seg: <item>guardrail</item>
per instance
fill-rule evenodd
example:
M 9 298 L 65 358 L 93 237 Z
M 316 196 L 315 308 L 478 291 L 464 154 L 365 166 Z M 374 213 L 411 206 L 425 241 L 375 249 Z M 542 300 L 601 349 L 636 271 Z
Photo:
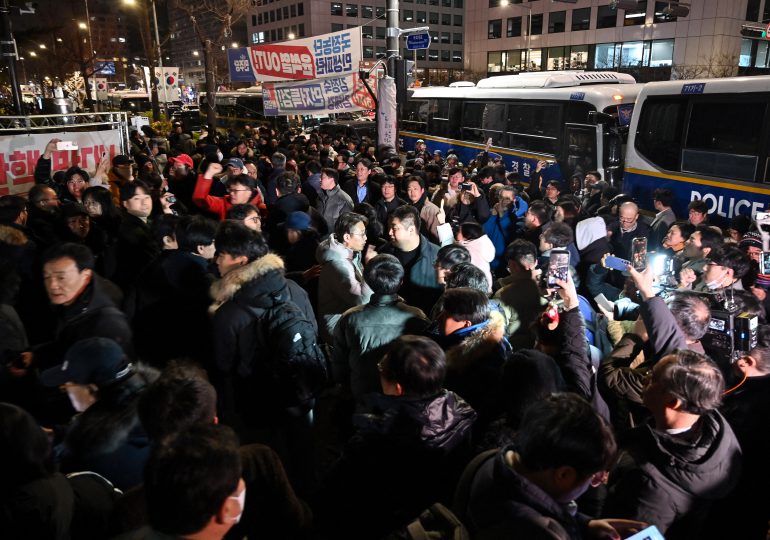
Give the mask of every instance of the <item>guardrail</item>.
M 128 134 L 127 130 L 128 122 L 128 117 L 126 112 L 112 112 L 75 113 L 19 116 L 0 116 L 0 133 L 25 133 L 66 130 L 68 128 L 81 128 L 94 127 L 106 129 L 115 129 L 111 126 L 117 125 L 126 126 L 126 138 Z

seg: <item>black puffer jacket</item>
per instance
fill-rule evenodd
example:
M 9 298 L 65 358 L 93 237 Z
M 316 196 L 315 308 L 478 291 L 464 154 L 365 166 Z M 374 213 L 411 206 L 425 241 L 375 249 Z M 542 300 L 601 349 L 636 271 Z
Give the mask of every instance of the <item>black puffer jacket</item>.
M 702 537 L 700 528 L 711 505 L 728 494 L 736 485 L 740 475 L 742 457 L 738 441 L 725 419 L 716 410 L 704 415 L 687 433 L 672 435 L 654 429 L 648 424 L 630 430 L 621 442 L 621 453 L 616 466 L 610 471 L 607 501 L 603 513 L 606 517 L 635 519 L 656 525 L 667 539 Z
M 342 456 L 334 466 L 323 485 L 315 504 L 317 522 L 331 538 L 377 538 L 405 524 L 434 502 L 451 499 L 456 481 L 469 456 L 470 434 L 477 413 L 455 393 L 444 390 L 434 397 L 416 398 L 373 395 L 372 412 L 355 417 L 354 422 L 360 429 L 346 446 Z
M 264 420 L 269 408 L 275 408 L 275 401 L 268 388 L 256 389 L 251 375 L 255 372 L 254 363 L 258 357 L 259 335 L 255 314 L 273 305 L 272 295 L 294 302 L 317 330 L 316 319 L 307 294 L 298 284 L 285 278 L 283 260 L 278 256 L 270 253 L 244 266 L 233 270 L 212 285 L 210 294 L 215 301 L 209 309 L 213 316 L 212 323 L 214 358 L 213 383 L 218 387 L 219 409 L 224 421 L 231 424 L 241 422 L 251 425 L 259 424 Z

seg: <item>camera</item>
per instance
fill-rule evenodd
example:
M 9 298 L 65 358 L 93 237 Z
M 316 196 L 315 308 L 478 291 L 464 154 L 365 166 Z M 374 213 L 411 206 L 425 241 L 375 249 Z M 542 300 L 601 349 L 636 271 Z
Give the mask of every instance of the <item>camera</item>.
M 470 191 L 472 188 L 472 184 L 469 182 L 463 182 L 465 183 L 461 183 L 460 186 L 461 191 Z
M 752 350 L 757 346 L 759 321 L 758 316 L 745 312 L 731 311 L 727 309 L 712 309 L 709 327 L 701 341 L 708 354 L 714 359 L 723 371 L 728 372 L 732 363 Z

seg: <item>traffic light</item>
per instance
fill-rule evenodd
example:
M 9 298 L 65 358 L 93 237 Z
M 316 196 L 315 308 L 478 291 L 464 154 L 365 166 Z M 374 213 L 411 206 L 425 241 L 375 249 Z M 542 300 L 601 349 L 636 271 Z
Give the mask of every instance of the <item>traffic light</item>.
M 397 102 L 401 104 L 406 103 L 407 99 L 407 89 L 414 83 L 413 69 L 414 65 L 414 61 L 396 58 L 395 61 L 395 78 L 397 93 Z
M 766 27 L 762 26 L 747 25 L 743 24 L 741 28 L 741 35 L 749 38 L 758 39 L 767 39 L 767 31 Z

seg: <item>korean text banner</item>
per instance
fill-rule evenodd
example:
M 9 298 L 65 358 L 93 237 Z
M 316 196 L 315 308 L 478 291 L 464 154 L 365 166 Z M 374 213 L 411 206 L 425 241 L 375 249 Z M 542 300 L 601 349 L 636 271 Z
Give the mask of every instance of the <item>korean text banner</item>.
M 357 72 L 361 58 L 361 28 L 357 27 L 333 33 L 279 43 L 257 45 L 247 48 L 228 50 L 228 61 L 231 81 L 251 82 L 256 81 L 268 82 L 306 80 L 329 77 L 336 77 Z
M 116 130 L 105 130 L 92 132 L 58 132 L 42 134 L 20 135 L 0 135 L 0 195 L 21 194 L 28 192 L 34 184 L 34 170 L 38 159 L 49 141 L 55 137 L 63 141 L 72 141 L 79 150 L 54 151 L 52 155 L 52 171 L 65 170 L 76 164 L 90 173 L 94 173 L 103 152 L 107 152 L 111 158 L 118 154 L 122 153 L 121 148 L 120 132 Z
M 263 98 L 264 114 L 270 116 L 296 114 L 311 115 L 320 115 L 332 113 L 349 112 L 374 109 L 375 103 L 359 76 L 357 72 L 349 75 L 292 83 L 269 83 L 263 84 Z M 377 92 L 377 79 L 370 79 L 369 84 L 373 92 Z
M 233 82 L 255 82 L 256 80 L 254 72 L 251 66 L 250 57 L 248 48 L 244 47 L 242 48 L 231 48 L 227 50 L 230 80 Z

